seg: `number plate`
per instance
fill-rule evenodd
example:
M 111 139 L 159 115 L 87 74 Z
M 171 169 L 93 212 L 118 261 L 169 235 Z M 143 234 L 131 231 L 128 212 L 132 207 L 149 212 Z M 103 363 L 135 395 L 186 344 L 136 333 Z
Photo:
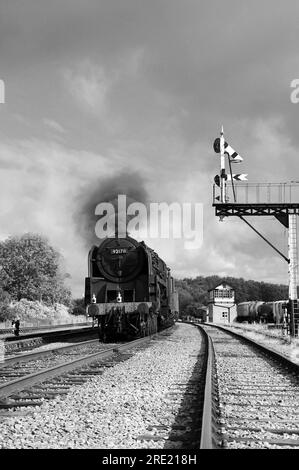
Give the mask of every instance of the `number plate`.
M 111 254 L 114 255 L 126 254 L 127 253 L 127 249 L 125 248 L 112 248 L 110 251 Z

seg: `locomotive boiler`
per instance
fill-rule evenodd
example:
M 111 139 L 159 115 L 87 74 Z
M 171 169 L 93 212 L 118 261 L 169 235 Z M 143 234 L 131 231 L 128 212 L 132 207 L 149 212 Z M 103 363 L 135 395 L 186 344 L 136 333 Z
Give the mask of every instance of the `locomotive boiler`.
M 103 340 L 118 338 L 135 338 L 150 335 L 174 323 L 178 316 L 178 296 L 170 270 L 156 252 L 150 248 L 143 242 L 139 242 L 127 235 L 125 238 L 107 238 L 98 246 L 93 246 L 89 252 L 88 261 L 88 276 L 85 281 L 85 302 L 88 315 L 98 320 L 99 332 Z

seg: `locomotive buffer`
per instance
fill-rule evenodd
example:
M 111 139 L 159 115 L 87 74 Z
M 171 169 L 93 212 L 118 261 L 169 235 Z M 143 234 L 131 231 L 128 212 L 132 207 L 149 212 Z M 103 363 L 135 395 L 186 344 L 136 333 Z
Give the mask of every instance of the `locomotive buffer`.
M 239 217 L 277 252 L 289 265 L 289 301 L 287 305 L 288 313 L 288 325 L 290 336 L 298 336 L 299 328 L 299 309 L 297 291 L 297 280 L 298 276 L 297 267 L 297 216 L 299 213 L 299 203 L 292 202 L 292 191 L 299 188 L 293 184 L 298 182 L 270 184 L 253 183 L 249 184 L 243 184 L 236 186 L 234 181 L 247 181 L 247 174 L 233 174 L 231 163 L 240 163 L 243 159 L 224 139 L 224 133 L 222 127 L 220 137 L 215 140 L 213 145 L 215 153 L 220 153 L 220 175 L 216 175 L 214 179 L 213 192 L 213 207 L 215 207 L 215 213 L 222 221 L 224 217 Z M 264 236 L 243 217 L 247 216 L 274 216 L 282 225 L 288 229 L 288 258 L 279 250 Z M 233 202 L 229 202 L 228 189 L 227 181 L 230 181 L 230 188 L 232 192 Z M 229 170 L 229 175 L 226 174 L 225 165 L 225 156 L 228 156 Z M 263 198 L 260 193 L 265 189 L 267 202 L 260 202 Z M 248 202 L 249 196 L 251 196 L 254 190 L 256 202 Z M 220 194 L 216 196 L 218 186 L 220 189 Z M 238 197 L 239 201 L 237 201 L 237 189 L 238 191 Z

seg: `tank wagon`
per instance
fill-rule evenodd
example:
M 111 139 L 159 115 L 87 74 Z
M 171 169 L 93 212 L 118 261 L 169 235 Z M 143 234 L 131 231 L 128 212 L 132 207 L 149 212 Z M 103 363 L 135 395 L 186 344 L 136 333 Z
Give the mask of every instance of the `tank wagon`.
M 118 338 L 135 338 L 149 335 L 173 324 L 178 317 L 179 310 L 178 297 L 170 270 L 156 252 L 150 248 L 143 242 L 139 242 L 128 236 L 124 238 L 107 238 L 98 246 L 93 246 L 89 252 L 88 261 L 88 276 L 85 281 L 85 304 L 88 315 L 98 320 L 99 332 L 103 340 Z
M 263 322 L 279 324 L 282 323 L 285 315 L 285 310 L 288 300 L 279 300 L 281 301 L 266 302 L 258 301 L 244 302 L 237 304 L 237 321 L 242 322 L 246 321 L 250 323 L 255 322 Z

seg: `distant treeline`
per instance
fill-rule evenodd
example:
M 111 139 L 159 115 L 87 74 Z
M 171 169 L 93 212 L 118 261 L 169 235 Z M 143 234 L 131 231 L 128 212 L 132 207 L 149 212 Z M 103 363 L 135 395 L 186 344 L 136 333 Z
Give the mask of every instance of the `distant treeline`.
M 235 291 L 235 295 L 236 303 L 255 300 L 268 301 L 284 300 L 288 298 L 288 286 L 279 284 L 274 284 L 249 280 L 244 280 L 243 278 L 225 277 L 220 277 L 215 275 L 206 277 L 200 276 L 193 279 L 187 278 L 180 280 L 176 280 L 177 289 L 179 293 L 180 307 L 181 312 L 189 312 L 195 308 L 200 308 L 208 304 L 208 291 L 223 281 L 233 287 Z

